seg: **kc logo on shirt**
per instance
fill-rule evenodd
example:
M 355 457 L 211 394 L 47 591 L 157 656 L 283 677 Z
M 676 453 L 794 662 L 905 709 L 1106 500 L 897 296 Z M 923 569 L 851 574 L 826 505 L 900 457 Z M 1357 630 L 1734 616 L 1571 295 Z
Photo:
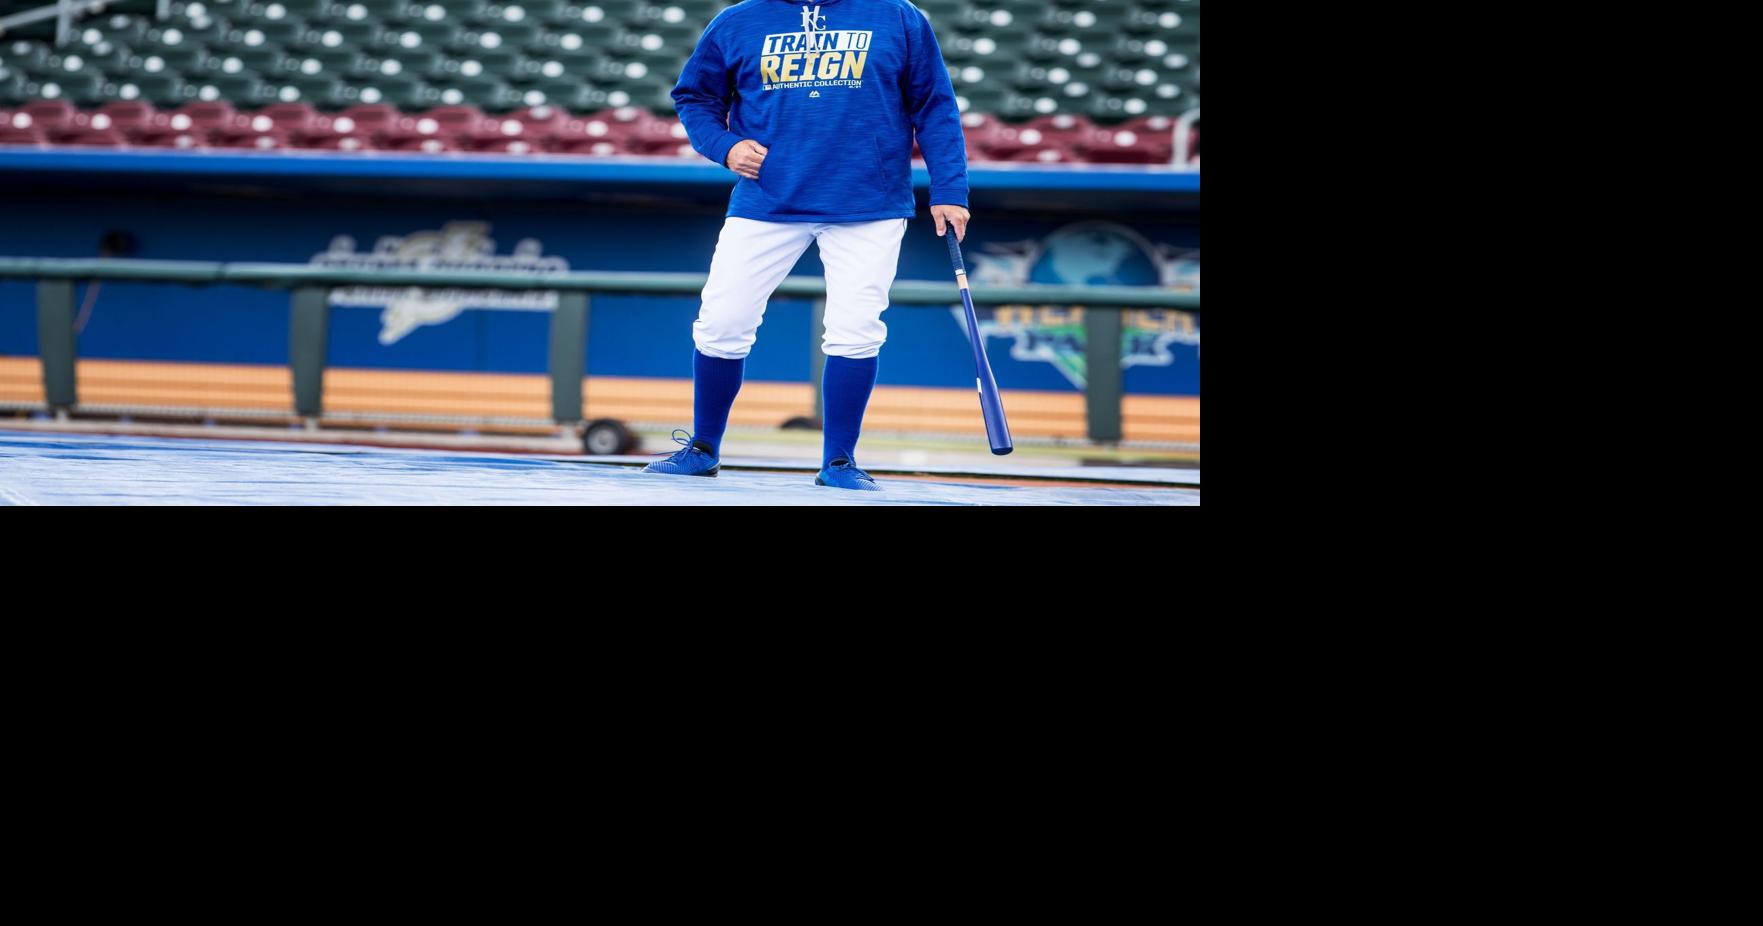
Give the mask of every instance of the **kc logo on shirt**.
M 803 6 L 802 11 L 802 31 L 765 36 L 760 61 L 763 89 L 767 91 L 787 89 L 833 87 L 860 87 L 874 31 L 831 30 L 821 7 Z

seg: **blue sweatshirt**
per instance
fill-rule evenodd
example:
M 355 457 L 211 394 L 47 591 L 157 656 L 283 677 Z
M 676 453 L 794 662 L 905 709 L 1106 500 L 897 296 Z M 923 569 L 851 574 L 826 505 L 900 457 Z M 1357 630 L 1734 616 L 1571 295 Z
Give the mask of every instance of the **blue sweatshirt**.
M 855 222 L 915 216 L 910 163 L 915 133 L 931 176 L 930 204 L 968 205 L 968 188 L 964 137 L 954 92 L 936 37 L 925 15 L 906 0 L 747 0 L 720 13 L 706 28 L 672 95 L 695 150 L 718 164 L 725 164 L 731 148 L 749 138 L 770 149 L 756 182 L 742 178 L 733 189 L 728 216 L 764 221 Z

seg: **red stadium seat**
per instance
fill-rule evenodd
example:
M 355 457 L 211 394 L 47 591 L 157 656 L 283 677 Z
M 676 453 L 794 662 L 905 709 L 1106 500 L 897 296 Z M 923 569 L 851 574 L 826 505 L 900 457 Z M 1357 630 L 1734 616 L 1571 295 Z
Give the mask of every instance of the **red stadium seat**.
M 419 150 L 422 141 L 439 137 L 441 129 L 439 121 L 424 115 L 416 116 L 398 113 L 395 119 L 386 120 L 376 113 L 363 111 L 362 115 L 366 118 L 366 131 L 375 141 L 378 146 L 392 150 Z M 344 115 L 352 115 L 357 109 L 345 110 Z
M 336 115 L 338 120 L 346 118 L 353 122 L 357 132 L 375 136 L 402 128 L 414 128 L 416 118 L 400 112 L 397 108 L 387 104 L 361 104 L 347 108 Z
M 34 125 L 46 131 L 51 131 L 79 124 L 80 113 L 71 102 L 61 99 L 52 100 L 32 100 L 19 107 L 18 111 L 30 116 Z
M 433 136 L 415 136 L 387 139 L 382 144 L 383 150 L 405 152 L 440 153 L 460 150 L 457 144 L 451 139 Z
M 480 131 L 487 132 L 493 129 L 497 122 L 474 106 L 445 106 L 432 109 L 421 115 L 436 122 L 438 130 L 435 134 L 447 139 L 466 139 L 476 136 Z
M 181 122 L 174 117 L 181 115 L 190 120 L 189 128 L 205 132 L 235 128 L 250 121 L 237 112 L 231 104 L 224 101 L 204 101 L 185 104 L 173 111 L 174 115 L 171 125 L 175 128 Z
M 0 123 L 0 145 L 43 146 L 47 144 L 47 138 L 43 130 L 30 123 L 28 114 L 15 113 L 7 120 Z
M 1038 117 L 1026 123 L 1025 128 L 1032 129 L 1040 134 L 1040 141 L 1035 144 L 1047 144 L 1065 147 L 1074 146 L 1085 138 L 1094 128 L 1088 119 L 1070 114 L 1059 114 L 1047 116 Z
M 187 149 L 185 150 L 202 149 L 209 147 L 206 133 L 186 128 L 182 130 L 166 127 L 154 127 L 141 132 L 135 138 L 135 144 L 145 147 Z
M 276 130 L 293 135 L 327 129 L 330 121 L 329 117 L 320 115 L 312 106 L 304 103 L 276 103 L 264 107 L 257 112 L 257 116 L 268 118 Z
M 535 143 L 547 142 L 558 134 L 571 120 L 571 115 L 559 107 L 549 106 L 539 106 L 517 111 L 501 118 L 504 125 L 510 121 L 518 123 L 522 130 L 516 137 Z
M 531 154 L 543 150 L 536 143 L 520 138 L 491 138 L 471 141 L 468 150 L 479 153 L 491 153 L 517 155 Z
M 55 144 L 68 146 L 87 147 L 123 148 L 129 147 L 128 142 L 121 131 L 114 128 L 101 128 L 94 126 L 82 126 L 49 132 L 50 136 Z M 105 125 L 109 124 L 108 117 L 99 116 Z
M 549 149 L 560 153 L 585 154 L 602 156 L 627 153 L 644 130 L 643 111 L 627 108 L 604 110 L 569 120 L 554 129 Z
M 583 138 L 571 138 L 555 139 L 548 145 L 549 150 L 556 153 L 601 156 L 610 156 L 622 153 L 618 143 L 604 138 L 581 137 Z
M 1093 163 L 1168 164 L 1173 158 L 1173 134 L 1168 132 L 1151 131 L 1145 134 L 1122 125 L 1115 128 L 1097 128 L 1076 148 L 1086 161 Z
M 681 144 L 689 144 L 689 138 L 682 123 L 675 120 L 650 117 L 635 122 L 635 129 L 626 140 L 625 149 L 630 153 L 642 155 L 677 155 Z
M 474 150 L 493 150 L 498 146 L 511 142 L 529 142 L 526 136 L 528 129 L 527 125 L 518 119 L 491 117 L 481 122 L 462 141 L 463 145 Z
M 998 136 L 1005 125 L 990 115 L 975 113 L 969 113 L 963 116 L 963 129 L 969 152 L 981 152 Z
M 212 147 L 230 149 L 261 150 L 276 150 L 294 147 L 287 133 L 275 130 L 271 125 L 260 130 L 246 129 L 227 130 L 215 133 L 212 137 Z M 267 120 L 267 117 L 258 116 L 257 119 Z
M 364 134 L 349 134 L 333 132 L 315 135 L 298 135 L 293 138 L 294 144 L 303 149 L 318 150 L 353 151 L 371 151 L 377 148 L 372 137 Z
M 122 131 L 131 138 L 156 126 L 166 124 L 169 120 L 149 103 L 138 101 L 115 101 L 102 105 L 92 116 L 94 121 L 101 115 L 108 118 L 112 126 Z
M 985 132 L 977 138 L 970 141 L 970 146 L 980 155 L 979 160 L 1013 160 L 1034 148 L 1023 140 L 1023 129 L 1013 125 L 997 124 L 987 128 Z
M 1082 163 L 1084 158 L 1072 147 L 1056 143 L 1048 143 L 1043 141 L 1034 145 L 1025 145 L 1009 157 L 998 160 L 1020 163 Z M 1025 133 L 1034 131 L 1025 129 Z

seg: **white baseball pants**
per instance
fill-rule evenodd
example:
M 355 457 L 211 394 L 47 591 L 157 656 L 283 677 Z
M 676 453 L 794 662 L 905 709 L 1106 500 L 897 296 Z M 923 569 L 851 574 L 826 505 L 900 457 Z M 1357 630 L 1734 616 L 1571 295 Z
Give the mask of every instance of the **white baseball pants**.
M 889 292 L 897 274 L 901 243 L 908 223 L 905 218 L 853 223 L 764 222 L 730 216 L 722 229 L 693 333 L 697 349 L 707 356 L 724 359 L 742 359 L 751 351 L 769 299 L 812 242 L 818 241 L 827 287 L 823 352 L 829 356 L 865 359 L 877 356 L 888 335 L 880 316 L 889 306 Z

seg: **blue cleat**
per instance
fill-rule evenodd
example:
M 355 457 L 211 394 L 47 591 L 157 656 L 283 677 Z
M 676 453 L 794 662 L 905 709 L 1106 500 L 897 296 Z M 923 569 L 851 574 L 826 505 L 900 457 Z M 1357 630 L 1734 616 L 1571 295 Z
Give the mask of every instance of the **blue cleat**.
M 846 489 L 868 491 L 881 491 L 880 487 L 869 474 L 857 466 L 853 459 L 836 459 L 826 466 L 816 478 L 816 485 Z
M 693 435 L 677 428 L 673 433 L 675 442 L 683 445 L 683 449 L 675 452 L 666 460 L 651 463 L 642 471 L 646 473 L 707 477 L 716 477 L 720 470 L 720 460 L 708 443 L 694 440 Z M 684 439 L 678 436 L 685 433 Z

